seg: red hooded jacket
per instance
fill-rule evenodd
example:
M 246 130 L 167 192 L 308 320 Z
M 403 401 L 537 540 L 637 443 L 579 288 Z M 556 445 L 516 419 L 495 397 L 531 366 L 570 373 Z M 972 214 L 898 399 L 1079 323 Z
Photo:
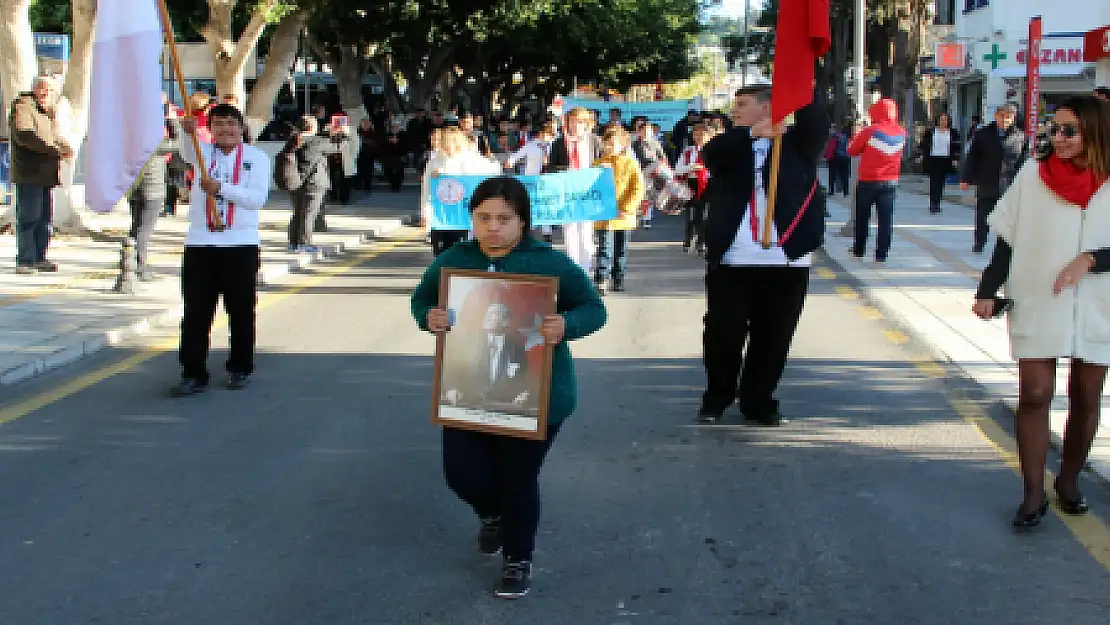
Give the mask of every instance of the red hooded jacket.
M 900 168 L 907 137 L 906 131 L 897 121 L 897 105 L 892 99 L 882 98 L 868 109 L 872 124 L 861 130 L 854 136 L 847 149 L 848 155 L 861 157 L 859 168 L 859 180 L 872 182 L 883 181 L 897 181 L 900 174 Z

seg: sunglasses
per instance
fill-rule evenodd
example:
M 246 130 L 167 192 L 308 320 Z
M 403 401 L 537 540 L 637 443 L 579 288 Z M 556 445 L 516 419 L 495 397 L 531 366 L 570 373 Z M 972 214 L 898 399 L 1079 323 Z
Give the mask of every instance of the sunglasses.
M 1053 137 L 1060 134 L 1069 139 L 1074 138 L 1079 135 L 1080 132 L 1078 127 L 1073 124 L 1062 124 L 1050 123 L 1048 129 L 1049 136 Z

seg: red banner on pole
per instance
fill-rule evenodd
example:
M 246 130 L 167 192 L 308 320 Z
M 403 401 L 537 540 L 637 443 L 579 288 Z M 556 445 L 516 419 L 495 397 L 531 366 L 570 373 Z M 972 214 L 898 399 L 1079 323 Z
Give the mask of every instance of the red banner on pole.
M 771 121 L 776 124 L 812 101 L 814 92 L 814 63 L 827 52 L 831 43 L 830 14 L 830 0 L 780 0 L 777 20 L 771 88 L 772 92 Z
M 1041 15 L 1030 19 L 1026 59 L 1026 96 L 1025 101 L 1026 115 L 1025 130 L 1030 147 L 1035 145 L 1037 131 L 1039 123 L 1039 90 L 1041 50 L 1043 35 L 1043 28 Z

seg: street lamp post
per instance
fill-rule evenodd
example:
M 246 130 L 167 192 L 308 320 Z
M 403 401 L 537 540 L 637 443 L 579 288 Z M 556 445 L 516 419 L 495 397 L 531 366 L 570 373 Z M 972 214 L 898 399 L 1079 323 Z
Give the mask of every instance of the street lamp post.
M 856 124 L 861 123 L 866 113 L 866 104 L 865 99 L 866 83 L 864 73 L 864 57 L 866 29 L 866 0 L 856 0 L 854 11 L 854 58 L 855 108 L 854 115 Z M 839 234 L 843 237 L 853 236 L 856 198 L 859 169 L 859 158 L 852 158 L 851 184 L 851 190 L 849 210 L 849 218 Z

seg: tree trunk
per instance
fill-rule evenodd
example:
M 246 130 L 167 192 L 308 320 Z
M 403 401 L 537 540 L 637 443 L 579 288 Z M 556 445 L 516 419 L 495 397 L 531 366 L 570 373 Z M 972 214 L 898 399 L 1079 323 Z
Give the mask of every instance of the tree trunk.
M 201 33 L 213 52 L 214 72 L 218 96 L 233 95 L 243 104 L 246 100 L 244 78 L 247 59 L 250 53 L 256 46 L 266 26 L 266 16 L 276 0 L 263 0 L 257 4 L 246 27 L 236 41 L 232 31 L 232 12 L 238 0 L 208 0 L 209 10 L 208 23 L 201 29 Z
M 0 50 L 4 50 L 0 57 L 0 114 L 0 136 L 9 136 L 8 121 L 11 103 L 19 93 L 30 89 L 32 80 L 36 73 L 37 67 L 34 51 L 34 43 L 29 18 L 30 0 L 0 0 Z
M 286 78 L 287 72 L 296 58 L 300 31 L 304 27 L 308 14 L 303 11 L 295 11 L 281 20 L 272 35 L 264 69 L 251 91 L 246 110 L 247 124 L 252 126 L 252 134 L 256 135 L 273 117 L 274 101 Z
M 400 110 L 402 105 L 402 98 L 395 78 L 392 69 L 392 61 L 388 56 L 372 58 L 368 60 L 368 67 L 381 78 L 383 87 L 383 94 L 387 110 Z
M 419 106 L 430 107 L 432 96 L 439 82 L 451 65 L 451 61 L 454 51 L 452 46 L 446 45 L 432 53 L 422 67 L 415 65 L 405 68 L 403 74 L 408 85 L 407 94 L 408 106 L 412 108 Z
M 73 32 L 71 40 L 71 52 L 59 103 L 57 116 L 60 133 L 75 152 L 74 158 L 62 162 L 61 171 L 61 187 L 55 191 L 55 204 L 54 223 L 61 229 L 81 230 L 81 221 L 75 207 L 81 201 L 73 195 L 73 187 L 77 161 L 88 131 L 88 105 L 91 76 L 91 64 L 93 49 L 93 38 L 96 16 L 96 0 L 72 0 L 72 14 Z

